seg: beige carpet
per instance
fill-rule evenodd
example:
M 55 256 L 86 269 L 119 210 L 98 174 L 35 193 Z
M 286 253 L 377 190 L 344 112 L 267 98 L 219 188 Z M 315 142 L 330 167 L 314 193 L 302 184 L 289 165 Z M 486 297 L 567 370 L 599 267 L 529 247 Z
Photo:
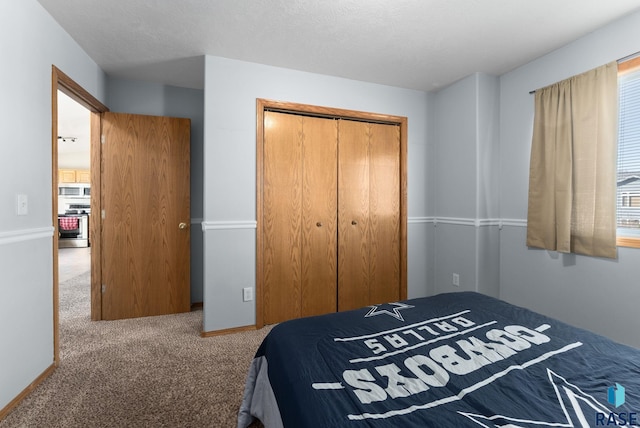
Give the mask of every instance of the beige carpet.
M 202 311 L 197 311 L 185 314 L 116 321 L 91 322 L 89 318 L 89 272 L 60 284 L 60 324 L 61 366 L 0 423 L 0 428 L 21 427 L 235 427 L 246 375 L 252 357 L 269 329 L 201 339 Z

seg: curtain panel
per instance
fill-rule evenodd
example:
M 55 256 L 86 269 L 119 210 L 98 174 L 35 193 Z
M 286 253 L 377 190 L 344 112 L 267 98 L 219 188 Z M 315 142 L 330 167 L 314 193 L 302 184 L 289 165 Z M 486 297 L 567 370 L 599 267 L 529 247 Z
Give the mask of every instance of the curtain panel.
M 565 253 L 575 253 L 601 257 L 613 258 L 617 257 L 616 236 L 616 178 L 618 111 L 617 62 L 613 62 L 536 91 L 535 96 L 535 111 L 529 180 L 527 238 L 527 245 Z

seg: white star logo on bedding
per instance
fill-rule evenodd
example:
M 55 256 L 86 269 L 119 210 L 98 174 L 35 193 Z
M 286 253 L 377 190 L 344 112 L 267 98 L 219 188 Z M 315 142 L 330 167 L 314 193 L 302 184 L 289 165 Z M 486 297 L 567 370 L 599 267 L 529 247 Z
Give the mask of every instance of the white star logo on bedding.
M 390 303 L 370 306 L 371 309 L 369 311 L 364 317 L 371 317 L 377 315 L 385 314 L 393 317 L 401 321 L 404 321 L 404 319 L 400 313 L 400 310 L 404 309 L 413 308 L 414 306 L 396 302 Z M 390 310 L 386 309 L 380 309 L 380 307 L 392 307 Z
M 610 412 L 607 407 L 590 395 L 584 392 L 580 389 L 552 371 L 547 369 L 548 377 L 555 391 L 558 402 L 566 418 L 566 422 L 551 422 L 530 420 L 499 415 L 487 416 L 458 411 L 458 413 L 464 416 L 483 427 L 512 428 L 555 427 L 570 428 L 577 427 L 588 428 L 593 425 L 589 422 L 594 422 L 594 414 L 598 412 L 606 414 Z M 583 407 L 586 407 L 586 413 Z

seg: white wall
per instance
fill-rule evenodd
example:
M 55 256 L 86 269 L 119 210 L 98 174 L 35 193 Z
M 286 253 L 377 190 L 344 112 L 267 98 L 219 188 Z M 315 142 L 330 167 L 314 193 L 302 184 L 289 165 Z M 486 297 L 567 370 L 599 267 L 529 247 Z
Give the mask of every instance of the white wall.
M 497 190 L 498 184 L 499 139 L 498 128 L 499 104 L 499 85 L 496 77 L 480 73 L 475 73 L 435 93 L 434 145 L 435 203 L 434 234 L 434 278 L 435 292 L 477 291 L 496 297 L 499 293 L 499 254 L 498 221 L 499 207 Z M 459 275 L 459 286 L 453 286 L 453 273 Z
M 243 303 L 241 288 L 255 285 L 255 148 L 255 98 L 263 98 L 405 116 L 409 118 L 408 174 L 409 178 L 409 297 L 417 297 L 450 290 L 450 272 L 462 266 L 461 283 L 493 295 L 499 266 L 500 297 L 640 348 L 640 321 L 636 315 L 640 292 L 637 280 L 640 250 L 621 248 L 615 261 L 526 249 L 525 242 L 529 155 L 534 104 L 530 91 L 640 50 L 640 13 L 636 13 L 499 78 L 499 89 L 493 76 L 475 74 L 436 94 L 432 94 L 212 57 L 205 58 L 203 184 L 204 202 L 192 209 L 203 212 L 205 332 L 255 323 L 255 302 Z M 107 91 L 104 73 L 34 0 L 0 1 L 0 78 L 6 83 L 0 102 L 0 131 L 12 137 L 0 146 L 0 304 L 0 410 L 53 363 L 51 171 L 51 65 L 54 64 L 103 102 Z M 456 154 L 472 151 L 473 155 L 460 158 L 461 176 L 454 176 L 440 166 L 451 164 Z M 15 194 L 28 194 L 29 215 L 15 216 Z M 490 220 L 499 215 L 504 225 L 498 236 L 494 226 L 477 228 L 480 220 Z M 499 156 L 496 150 L 495 125 L 496 95 L 500 94 Z M 432 224 L 439 218 L 462 219 L 462 226 L 452 223 Z M 452 188 L 470 201 L 448 199 Z M 474 241 L 472 248 L 464 249 L 458 243 Z M 114 85 L 112 95 L 114 104 L 118 96 Z M 476 190 L 464 187 L 472 180 Z M 127 102 L 127 111 L 137 107 Z
M 638 278 L 640 259 L 640 249 L 620 248 L 618 260 L 607 260 L 582 256 L 566 255 L 535 249 L 529 249 L 525 246 L 529 160 L 532 132 L 534 101 L 529 92 L 636 52 L 640 50 L 640 13 L 635 13 L 598 30 L 554 52 L 502 76 L 500 80 L 500 172 L 501 176 L 500 195 L 502 218 L 513 220 L 503 228 L 500 238 L 501 253 L 500 266 L 500 298 L 534 310 L 636 347 L 640 347 L 640 319 L 637 315 L 640 298 L 640 282 Z
M 51 85 L 52 63 L 99 99 L 103 99 L 105 75 L 97 66 L 35 0 L 0 1 L 0 51 L 2 55 L 0 79 L 3 83 L 3 93 L 0 99 L 0 133 L 6 137 L 0 147 L 0 339 L 2 343 L 0 355 L 0 409 L 2 409 L 53 363 L 52 238 L 53 230 L 52 213 Z M 15 216 L 15 198 L 17 193 L 28 195 L 28 216 Z
M 209 331 L 255 324 L 255 302 L 242 302 L 242 287 L 255 287 L 256 265 L 255 233 L 256 217 L 256 98 L 260 98 L 395 115 L 408 117 L 408 228 L 409 298 L 427 295 L 429 291 L 428 279 L 431 256 L 427 239 L 429 225 L 426 219 L 429 215 L 431 197 L 427 182 L 429 155 L 428 137 L 429 95 L 423 92 L 390 87 L 209 56 L 205 58 L 205 197 L 204 215 L 205 245 L 204 330 Z

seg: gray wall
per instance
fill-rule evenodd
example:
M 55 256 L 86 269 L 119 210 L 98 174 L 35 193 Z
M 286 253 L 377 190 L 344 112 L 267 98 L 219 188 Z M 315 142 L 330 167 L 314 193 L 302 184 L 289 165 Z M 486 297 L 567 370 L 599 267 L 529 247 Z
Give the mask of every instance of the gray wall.
M 113 110 L 189 117 L 202 123 L 202 146 L 192 145 L 192 222 L 202 221 L 203 233 L 192 227 L 195 256 L 200 246 L 196 241 L 203 235 L 204 331 L 209 331 L 254 324 L 255 302 L 242 303 L 242 287 L 255 286 L 255 147 L 255 98 L 264 98 L 405 116 L 409 117 L 409 298 L 451 290 L 451 272 L 460 273 L 461 287 L 495 295 L 499 288 L 499 297 L 640 348 L 640 321 L 636 315 L 640 292 L 637 280 L 640 250 L 621 248 L 616 261 L 527 249 L 525 242 L 529 155 L 533 116 L 533 100 L 528 92 L 640 50 L 640 12 L 614 23 L 499 78 L 478 73 L 434 94 L 420 92 L 212 57 L 205 57 L 205 94 L 155 84 L 110 80 L 107 100 L 107 80 L 103 72 L 34 0 L 0 2 L 0 50 L 3 56 L 0 79 L 8 83 L 0 100 L 0 130 L 13 138 L 0 146 L 0 325 L 0 409 L 4 407 L 53 363 L 51 136 L 51 63 L 58 67 Z M 29 195 L 29 214 L 15 216 L 15 194 Z
M 2 57 L 0 80 L 4 83 L 3 94 L 0 98 L 0 132 L 11 137 L 0 144 L 0 259 L 0 407 L 1 410 L 49 367 L 53 364 L 53 254 L 51 126 L 51 89 L 52 63 L 100 100 L 104 100 L 105 88 L 105 75 L 98 67 L 35 0 L 0 1 L 0 50 Z M 15 216 L 15 194 L 26 194 L 28 198 L 28 215 Z
M 134 81 L 109 77 L 107 83 L 106 105 L 113 112 L 178 117 L 191 119 L 191 267 L 191 303 L 203 302 L 203 238 L 201 225 L 203 217 L 203 174 L 204 96 L 203 90 L 177 87 L 148 82 Z
M 260 98 L 404 116 L 408 116 L 408 205 L 409 297 L 427 296 L 429 289 L 428 271 L 431 257 L 427 240 L 429 225 L 428 220 L 431 196 L 427 183 L 428 137 L 429 95 L 423 92 L 390 87 L 209 56 L 205 60 L 205 175 L 204 220 L 205 242 L 204 331 L 210 331 L 255 324 L 255 302 L 242 302 L 242 287 L 255 287 L 256 269 L 256 98 Z
M 477 291 L 497 297 L 499 293 L 499 207 L 497 189 L 499 181 L 499 136 L 498 132 L 499 104 L 498 78 L 480 73 L 475 73 L 435 93 L 434 145 L 435 197 L 434 238 L 434 276 L 435 292 Z M 452 284 L 453 273 L 459 274 L 460 283 L 459 287 Z
M 530 249 L 525 247 L 529 158 L 532 132 L 534 99 L 528 92 L 640 51 L 640 13 L 635 13 L 586 36 L 554 52 L 502 76 L 500 80 L 501 107 L 500 124 L 500 196 L 502 217 L 507 220 L 500 235 L 500 298 L 601 334 L 630 345 L 640 347 L 640 319 L 637 315 L 640 292 L 638 277 L 640 262 L 640 249 L 620 248 L 618 260 L 609 260 Z

